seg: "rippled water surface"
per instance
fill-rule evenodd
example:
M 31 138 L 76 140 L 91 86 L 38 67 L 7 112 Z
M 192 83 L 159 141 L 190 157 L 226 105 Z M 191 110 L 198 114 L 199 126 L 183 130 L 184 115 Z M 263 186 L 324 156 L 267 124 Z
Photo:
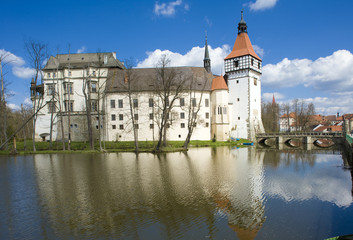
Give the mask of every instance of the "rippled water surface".
M 288 151 L 256 150 L 252 148 L 232 149 L 227 147 L 191 149 L 188 153 L 170 153 L 162 155 L 123 153 L 95 154 L 64 154 L 0 157 L 0 239 L 322 239 L 339 235 L 353 234 L 352 171 L 341 168 L 344 163 L 340 152 L 326 151 Z

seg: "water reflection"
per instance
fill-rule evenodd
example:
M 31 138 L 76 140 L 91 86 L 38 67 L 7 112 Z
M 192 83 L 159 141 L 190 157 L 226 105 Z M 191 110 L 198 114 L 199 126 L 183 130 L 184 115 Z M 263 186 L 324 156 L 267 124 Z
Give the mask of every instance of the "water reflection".
M 254 236 L 265 220 L 262 191 L 263 175 L 262 165 L 264 154 L 251 149 L 230 150 L 229 148 L 201 148 L 187 153 L 174 153 L 161 155 L 143 154 L 136 155 L 131 153 L 126 153 L 95 155 L 35 155 L 34 159 L 39 193 L 55 230 L 57 223 L 65 223 L 66 232 L 74 233 L 81 230 L 95 234 L 108 233 L 114 230 L 120 236 L 138 236 L 141 228 L 151 227 L 155 225 L 165 227 L 165 237 L 174 238 L 184 234 L 186 225 L 190 230 L 197 225 L 207 224 L 207 236 L 212 236 L 216 231 L 215 220 L 215 213 L 220 213 L 227 217 L 230 228 L 242 235 Z M 63 230 L 57 228 L 57 235 Z
M 316 201 L 320 204 L 326 202 L 338 208 L 351 209 L 352 199 L 352 173 L 343 171 L 341 155 L 300 151 L 263 151 L 252 148 L 231 149 L 227 147 L 193 149 L 185 153 L 172 153 L 157 155 L 145 153 L 137 155 L 132 153 L 39 155 L 20 157 L 16 160 L 12 159 L 0 159 L 0 185 L 4 194 L 0 194 L 0 226 L 0 239 L 12 238 L 17 239 L 29 238 L 44 239 L 88 238 L 97 239 L 199 239 L 203 238 L 218 239 L 265 239 L 273 232 L 280 231 L 283 226 L 277 221 L 285 216 L 280 212 L 280 216 L 274 214 L 275 210 L 284 204 L 289 209 L 294 202 Z M 303 239 L 304 230 L 291 237 Z M 273 202 L 280 200 L 280 205 L 273 210 Z M 293 224 L 304 221 L 298 217 Z

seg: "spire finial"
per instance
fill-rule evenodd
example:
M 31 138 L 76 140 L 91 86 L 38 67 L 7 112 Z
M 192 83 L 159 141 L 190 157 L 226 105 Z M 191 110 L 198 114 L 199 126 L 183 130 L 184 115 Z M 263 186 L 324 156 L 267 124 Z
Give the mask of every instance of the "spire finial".
M 207 38 L 207 31 L 205 31 L 205 48 L 204 63 L 204 68 L 205 68 L 207 72 L 211 72 L 211 61 L 209 55 L 208 47 Z
M 243 13 L 243 8 L 241 11 L 241 19 L 238 25 L 238 34 L 245 32 L 247 33 L 247 25 L 245 21 L 244 22 Z

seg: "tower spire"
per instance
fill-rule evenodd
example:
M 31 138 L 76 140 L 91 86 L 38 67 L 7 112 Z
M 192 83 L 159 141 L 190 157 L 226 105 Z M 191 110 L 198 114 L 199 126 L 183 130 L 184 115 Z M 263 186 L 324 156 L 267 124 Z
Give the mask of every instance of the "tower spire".
M 205 42 L 205 50 L 204 61 L 203 59 L 204 63 L 204 67 L 206 70 L 206 71 L 210 73 L 211 71 L 211 61 L 209 55 L 208 47 L 207 38 L 207 33 L 206 31 Z
M 243 33 L 243 32 L 247 33 L 247 25 L 245 21 L 244 22 L 243 13 L 243 9 L 241 12 L 241 19 L 239 23 L 238 24 L 238 34 Z

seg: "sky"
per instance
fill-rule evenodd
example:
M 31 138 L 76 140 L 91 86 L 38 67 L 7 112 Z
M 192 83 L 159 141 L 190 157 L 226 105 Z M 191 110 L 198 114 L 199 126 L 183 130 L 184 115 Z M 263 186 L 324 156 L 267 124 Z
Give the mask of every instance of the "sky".
M 21 1 L 14 0 L 1 2 L 0 31 L 0 55 L 6 55 L 4 71 L 7 84 L 8 104 L 13 109 L 18 109 L 22 103 L 30 105 L 29 88 L 33 72 L 24 47 L 24 41 L 31 39 L 48 44 L 50 56 L 63 53 L 91 53 L 99 51 L 116 52 L 118 60 L 134 59 L 136 67 L 155 67 L 161 55 L 166 54 L 171 61 L 171 66 L 203 66 L 205 37 L 207 33 L 212 70 L 213 74 L 224 74 L 223 60 L 231 51 L 237 35 L 237 26 L 243 9 L 249 37 L 256 52 L 263 59 L 262 90 L 262 98 L 264 102 L 271 101 L 274 94 L 277 103 L 287 103 L 297 98 L 314 103 L 317 113 L 322 115 L 353 113 L 353 25 L 353 0 L 221 0 L 213 1 L 185 0 L 133 1 L 101 0 Z

